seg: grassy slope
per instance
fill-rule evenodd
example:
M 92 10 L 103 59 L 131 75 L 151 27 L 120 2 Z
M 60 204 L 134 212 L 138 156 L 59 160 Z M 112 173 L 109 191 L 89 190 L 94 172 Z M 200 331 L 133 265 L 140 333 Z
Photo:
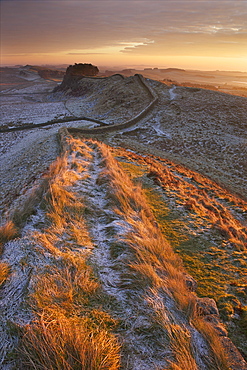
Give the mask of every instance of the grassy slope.
M 107 301 L 113 299 L 102 285 L 96 266 L 92 265 L 91 256 L 95 247 L 90 231 L 90 218 L 95 209 L 88 206 L 87 193 L 77 188 L 80 183 L 90 183 L 93 169 L 96 165 L 96 152 L 100 159 L 96 184 L 98 189 L 91 191 L 104 191 L 109 209 L 124 227 L 120 234 L 115 235 L 115 246 L 110 246 L 113 270 L 123 266 L 117 290 L 130 297 L 128 305 L 132 306 L 131 296 L 137 293 L 150 315 L 149 324 L 160 335 L 161 347 L 170 348 L 165 368 L 174 369 L 195 370 L 199 368 L 224 370 L 229 369 L 228 359 L 214 325 L 207 321 L 199 308 L 200 301 L 187 284 L 185 271 L 178 254 L 182 256 L 186 268 L 198 281 L 198 294 L 215 298 L 226 321 L 233 319 L 232 312 L 239 313 L 234 327 L 241 339 L 241 326 L 246 325 L 245 309 L 243 303 L 245 296 L 243 275 L 246 232 L 241 224 L 245 203 L 233 197 L 202 177 L 183 168 L 151 158 L 140 157 L 123 150 L 115 150 L 97 142 L 78 140 L 64 137 L 65 154 L 51 167 L 49 175 L 49 190 L 42 205 L 46 213 L 46 226 L 32 234 L 37 246 L 37 253 L 46 260 L 49 254 L 49 263 L 36 270 L 33 276 L 29 300 L 36 319 L 22 329 L 19 353 L 26 368 L 55 369 L 119 369 L 121 348 L 115 334 L 124 344 L 127 322 L 123 325 L 122 319 Z M 8 224 L 1 230 L 3 242 L 16 236 L 14 227 Z M 204 338 L 208 353 L 206 362 L 198 343 L 199 338 Z M 143 183 L 143 190 L 132 183 Z M 123 247 L 128 258 L 122 258 Z M 122 353 L 126 363 L 126 349 Z M 235 252 L 238 259 L 232 261 Z M 224 200 L 224 207 L 218 199 Z M 126 304 L 119 300 L 118 305 Z M 215 264 L 215 255 L 219 260 Z
M 174 248 L 180 255 L 187 270 L 198 282 L 197 294 L 202 297 L 206 296 L 215 299 L 218 305 L 221 316 L 228 329 L 233 340 L 239 347 L 244 355 L 247 356 L 246 347 L 246 292 L 247 282 L 246 278 L 247 266 L 246 243 L 247 243 L 244 217 L 247 205 L 241 200 L 232 196 L 212 182 L 201 176 L 180 166 L 171 165 L 171 163 L 159 162 L 159 173 L 153 173 L 150 180 L 150 168 L 156 163 L 149 160 L 149 167 L 144 159 L 133 155 L 128 152 L 119 159 L 121 165 L 130 175 L 133 179 L 143 184 L 151 208 L 164 234 Z M 188 179 L 193 179 L 200 192 L 204 192 L 202 198 L 193 196 Z M 174 185 L 174 173 L 184 177 L 180 183 Z M 225 220 L 217 210 L 222 208 L 226 215 Z M 234 228 L 241 233 L 234 232 Z M 211 209 L 214 213 L 210 214 Z

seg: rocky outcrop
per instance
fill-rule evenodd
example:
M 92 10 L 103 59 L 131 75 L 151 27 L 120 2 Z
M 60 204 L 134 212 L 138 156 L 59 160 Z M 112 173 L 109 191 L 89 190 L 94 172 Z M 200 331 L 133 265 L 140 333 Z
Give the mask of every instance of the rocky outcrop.
M 78 63 L 80 64 L 75 63 L 73 66 L 71 65 L 68 67 L 66 71 L 66 75 L 75 76 L 95 76 L 97 75 L 99 71 L 98 67 L 91 64 L 84 63 Z
M 74 95 L 78 95 L 77 86 L 78 81 L 84 77 L 93 77 L 97 75 L 99 71 L 98 67 L 91 64 L 83 63 L 78 63 L 80 64 L 75 63 L 74 65 L 70 65 L 67 69 L 61 85 L 60 85 L 54 89 L 54 92 L 61 91 L 67 91 Z

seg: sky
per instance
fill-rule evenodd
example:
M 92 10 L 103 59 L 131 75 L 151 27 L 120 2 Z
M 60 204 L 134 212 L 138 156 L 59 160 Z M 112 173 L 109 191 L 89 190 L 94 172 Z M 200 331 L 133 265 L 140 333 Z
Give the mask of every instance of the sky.
M 98 66 L 137 68 L 153 67 L 166 68 L 173 67 L 178 68 L 208 70 L 222 70 L 247 71 L 247 1 L 241 0 L 226 1 L 222 0 L 171 1 L 113 0 L 109 1 L 101 0 L 31 0 L 27 1 L 17 0 L 0 0 L 1 14 L 1 65 L 55 64 L 91 63 Z

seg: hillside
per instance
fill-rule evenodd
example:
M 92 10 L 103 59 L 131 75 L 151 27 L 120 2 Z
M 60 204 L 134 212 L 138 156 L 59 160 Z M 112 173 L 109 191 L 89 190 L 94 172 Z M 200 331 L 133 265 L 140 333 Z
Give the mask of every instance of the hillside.
M 168 86 L 156 81 L 147 80 L 149 87 L 157 98 L 157 103 L 137 121 L 133 122 L 127 130 L 113 129 L 110 136 L 103 133 L 102 139 L 121 145 L 126 145 L 134 150 L 143 150 L 180 163 L 204 174 L 241 197 L 246 197 L 246 168 L 245 164 L 246 152 L 246 98 L 203 89 L 174 86 Z M 44 125 L 50 125 L 63 122 L 69 125 L 84 127 L 95 127 L 102 125 L 123 123 L 139 115 L 155 99 L 140 82 L 136 76 L 126 78 L 116 75 L 105 79 L 89 78 L 82 79 L 76 86 L 79 95 L 75 96 L 70 93 L 74 90 L 69 85 L 66 91 L 62 90 L 55 93 L 49 94 L 52 89 L 58 85 L 54 82 L 42 80 L 34 82 L 28 82 L 26 86 L 19 85 L 15 88 L 3 91 L 1 98 L 2 108 L 1 127 L 15 129 L 16 126 L 27 126 L 29 129 Z
M 220 70 L 211 71 L 187 70 L 176 68 L 144 68 L 144 70 L 138 69 L 124 69 L 121 71 L 105 71 L 105 75 L 109 76 L 115 73 L 120 73 L 127 77 L 140 72 L 145 78 L 147 78 L 159 81 L 167 85 L 171 85 L 200 88 L 226 93 L 239 96 L 247 97 L 247 72 L 233 71 L 218 71 Z
M 201 370 L 223 369 L 242 370 L 247 368 L 247 342 L 246 273 L 247 219 L 245 158 L 246 126 L 246 99 L 206 90 L 169 86 L 136 76 L 128 78 L 115 76 L 108 78 L 84 78 L 77 83 L 75 95 L 70 87 L 52 93 L 55 83 L 39 80 L 7 90 L 2 93 L 4 113 L 2 123 L 5 130 L 0 134 L 2 157 L 0 175 L 1 194 L 0 205 L 1 218 L 0 239 L 1 244 L 0 281 L 1 328 L 0 361 L 2 370 L 17 368 L 24 369 L 163 369 Z

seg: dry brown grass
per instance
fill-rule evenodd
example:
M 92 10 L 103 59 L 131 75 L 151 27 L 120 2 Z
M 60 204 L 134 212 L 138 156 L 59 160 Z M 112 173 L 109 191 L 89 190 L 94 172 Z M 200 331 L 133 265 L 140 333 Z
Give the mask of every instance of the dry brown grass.
M 50 165 L 49 170 L 46 176 L 49 180 L 53 179 L 57 176 L 62 174 L 67 165 L 67 161 L 66 156 L 63 156 L 59 157 Z
M 59 313 L 56 318 L 49 320 L 42 318 L 26 328 L 26 332 L 23 338 L 21 347 L 22 359 L 22 366 L 26 369 L 53 370 L 57 369 L 64 370 L 115 370 L 119 369 L 119 346 L 113 335 L 103 328 L 95 327 L 93 323 L 89 318 L 83 317 L 66 317 Z
M 164 305 L 163 300 L 159 298 L 157 291 L 151 289 L 151 294 L 148 300 L 149 303 L 152 307 L 154 309 L 155 317 L 160 326 L 164 329 L 167 335 L 175 360 L 170 362 L 169 370 L 198 370 L 197 365 L 194 356 L 194 352 L 191 340 L 191 336 L 189 331 L 184 325 L 180 326 L 176 324 L 172 314 L 168 312 L 166 307 Z
M 47 269 L 46 273 L 40 276 L 37 281 L 35 290 L 32 296 L 33 305 L 40 311 L 52 312 L 57 310 L 69 313 L 73 313 L 75 311 L 82 311 L 84 306 L 88 304 L 90 296 L 96 293 L 99 285 L 93 276 L 93 270 L 86 264 L 86 260 L 80 256 L 75 257 L 69 252 L 60 254 L 61 261 L 58 264 L 58 266 L 53 266 Z
M 199 218 L 208 220 L 214 228 L 218 230 L 223 237 L 228 240 L 239 250 L 245 250 L 247 246 L 247 231 L 228 209 L 221 204 L 220 199 L 224 198 L 231 202 L 235 203 L 241 209 L 246 211 L 246 204 L 244 201 L 237 199 L 233 196 L 228 195 L 215 184 L 200 175 L 188 170 L 187 172 L 181 166 L 177 166 L 182 173 L 197 182 L 197 185 L 183 180 L 178 176 L 158 162 L 149 160 L 150 166 L 149 176 L 154 178 L 164 189 L 168 189 L 176 193 L 178 203 L 183 204 L 186 209 L 197 214 Z M 209 195 L 213 193 L 216 195 Z
M 92 242 L 86 227 L 83 215 L 84 210 L 84 206 L 79 198 L 70 191 L 70 187 L 81 177 L 79 174 L 69 167 L 66 158 L 64 157 L 57 160 L 53 165 L 48 176 L 50 179 L 50 183 L 48 193 L 46 197 L 47 204 L 46 207 L 48 211 L 47 215 L 50 221 L 51 226 L 47 229 L 45 233 L 35 234 L 38 238 L 43 240 L 43 245 L 45 246 L 51 251 L 55 252 L 54 246 L 59 242 L 59 238 L 64 231 L 70 236 L 67 239 L 73 240 L 76 244 L 88 247 L 92 247 Z M 83 149 L 85 152 L 85 146 L 83 143 Z M 86 171 L 85 166 L 83 171 Z
M 10 272 L 10 269 L 7 263 L 1 262 L 0 263 L 0 288 L 1 286 L 6 280 Z
M 6 243 L 8 241 L 14 238 L 18 235 L 18 230 L 12 221 L 7 221 L 5 224 L 0 227 L 0 244 Z
M 152 291 L 158 291 L 161 287 L 171 294 L 180 309 L 185 312 L 189 323 L 193 322 L 197 329 L 206 339 L 210 347 L 209 364 L 209 369 L 222 370 L 229 369 L 227 356 L 216 331 L 211 324 L 195 316 L 195 305 L 196 297 L 187 287 L 184 276 L 184 269 L 180 259 L 174 252 L 158 228 L 146 202 L 144 194 L 139 186 L 134 186 L 126 174 L 121 170 L 105 145 L 99 145 L 105 159 L 112 190 L 119 206 L 118 212 L 132 228 L 124 238 L 125 242 L 132 247 L 136 258 L 131 264 L 132 268 L 139 273 L 138 284 L 148 284 Z M 201 216 L 210 218 L 212 222 L 219 218 L 228 231 L 230 224 L 236 226 L 237 222 L 221 204 L 216 204 L 201 190 L 192 185 L 185 184 L 176 176 L 166 169 L 157 166 L 151 170 L 152 174 L 161 184 L 179 192 L 179 196 L 183 200 L 192 198 L 194 210 Z M 151 299 L 157 321 L 167 332 L 176 362 L 171 363 L 170 369 L 193 370 L 197 369 L 189 331 L 185 326 L 179 326 L 169 317 L 163 303 Z
M 112 190 L 114 193 L 113 197 L 115 198 L 119 207 L 115 211 L 120 214 L 131 227 L 132 229 L 123 240 L 134 250 L 136 259 L 131 265 L 132 269 L 138 272 L 140 277 L 138 284 L 148 282 L 153 288 L 157 288 L 163 285 L 167 287 L 181 309 L 186 312 L 191 309 L 191 304 L 193 297 L 186 284 L 184 277 L 184 271 L 180 257 L 176 255 L 158 227 L 154 218 L 147 204 L 144 193 L 139 185 L 135 186 L 126 174 L 121 169 L 111 154 L 107 146 L 99 144 L 102 154 L 105 159 Z
M 72 193 L 71 187 L 81 176 L 70 167 L 68 159 L 64 156 L 52 166 L 49 175 L 49 191 L 46 197 L 47 216 L 49 220 L 49 227 L 42 232 L 37 232 L 34 236 L 41 252 L 46 250 L 55 257 L 56 265 L 47 266 L 45 270 L 37 275 L 34 291 L 31 297 L 31 305 L 39 316 L 38 320 L 25 328 L 25 333 L 20 344 L 20 349 L 23 365 L 28 369 L 54 369 L 67 370 L 78 369 L 103 370 L 110 369 L 114 370 L 119 368 L 119 344 L 109 327 L 116 324 L 105 312 L 98 310 L 93 310 L 92 301 L 97 302 L 100 296 L 100 286 L 93 274 L 92 268 L 88 265 L 87 259 L 93 246 L 83 216 L 84 207 L 81 200 L 76 193 Z M 67 153 L 70 153 L 69 148 L 74 147 L 90 161 L 91 157 L 90 150 L 84 143 L 71 141 L 67 148 Z M 80 247 L 81 251 L 74 252 L 75 247 Z M 83 173 L 88 168 L 84 167 Z
M 1 256 L 4 250 L 4 244 L 9 241 L 17 237 L 18 235 L 18 229 L 10 219 L 9 221 L 5 222 L 5 224 L 0 227 L 0 256 Z M 3 270 L 2 275 L 3 277 L 5 274 Z
M 209 360 L 209 365 L 210 369 L 215 370 L 231 370 L 225 348 L 224 347 L 218 334 L 210 322 L 205 321 L 202 317 L 194 317 L 192 322 L 195 327 L 204 337 L 208 343 L 210 347 L 211 351 L 211 356 Z
M 156 182 L 166 190 L 168 190 L 176 195 L 178 204 L 183 206 L 188 210 L 194 213 L 202 220 L 204 219 L 211 223 L 212 227 L 219 231 L 221 235 L 235 246 L 237 250 L 246 250 L 247 246 L 247 229 L 239 222 L 228 208 L 224 206 L 222 200 L 231 204 L 244 212 L 247 211 L 247 205 L 245 201 L 231 194 L 221 187 L 209 179 L 191 170 L 182 166 L 154 156 L 142 157 L 136 154 L 125 151 L 124 154 L 127 158 L 149 166 L 149 176 L 153 178 Z M 120 155 L 119 150 L 112 149 L 115 155 Z M 120 152 L 123 153 L 123 148 Z

